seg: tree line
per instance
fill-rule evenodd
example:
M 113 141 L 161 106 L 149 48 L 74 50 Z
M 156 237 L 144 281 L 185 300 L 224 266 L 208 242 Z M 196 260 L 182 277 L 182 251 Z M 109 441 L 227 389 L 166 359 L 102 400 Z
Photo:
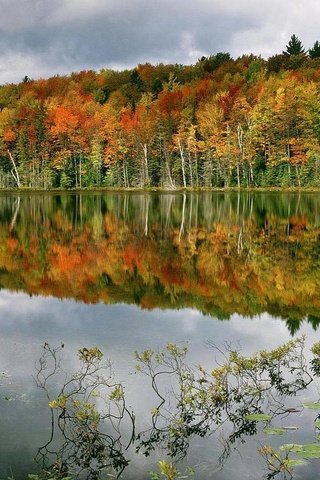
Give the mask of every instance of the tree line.
M 320 128 L 320 45 L 317 40 L 307 52 L 297 36 L 293 34 L 284 51 L 265 60 L 259 56 L 247 55 L 234 59 L 225 51 L 199 59 L 194 65 L 141 64 L 130 70 L 116 71 L 105 69 L 98 71 L 84 71 L 66 76 L 56 76 L 48 79 L 31 80 L 27 75 L 20 84 L 6 84 L 0 87 L 0 188 L 23 187 L 47 189 L 54 188 L 119 187 L 148 187 L 157 186 L 168 189 L 189 187 L 320 186 L 319 172 Z

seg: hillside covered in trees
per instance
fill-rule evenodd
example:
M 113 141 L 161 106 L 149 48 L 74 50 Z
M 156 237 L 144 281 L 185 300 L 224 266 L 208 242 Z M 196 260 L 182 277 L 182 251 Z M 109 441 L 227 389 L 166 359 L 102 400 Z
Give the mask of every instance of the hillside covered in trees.
M 146 63 L 131 70 L 115 71 L 104 69 L 99 72 L 87 71 L 47 79 L 31 80 L 26 76 L 20 84 L 7 84 L 0 87 L 0 188 L 17 187 L 45 188 L 124 187 L 141 187 L 158 186 L 163 188 L 190 187 L 320 186 L 320 45 L 317 41 L 307 52 L 297 37 L 293 34 L 284 52 L 266 59 L 247 54 L 237 59 L 231 58 L 230 54 L 221 52 L 201 59 L 194 65 L 153 65 Z

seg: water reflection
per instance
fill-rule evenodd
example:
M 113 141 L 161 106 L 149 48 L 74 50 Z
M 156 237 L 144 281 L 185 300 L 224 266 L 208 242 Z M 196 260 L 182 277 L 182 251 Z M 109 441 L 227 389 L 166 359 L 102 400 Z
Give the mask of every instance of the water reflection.
M 260 351 L 249 357 L 234 349 L 216 351 L 222 360 L 209 370 L 202 366 L 194 367 L 186 362 L 188 347 L 170 343 L 161 351 L 144 350 L 136 353 L 136 373 L 148 377 L 153 402 L 148 410 L 144 412 L 142 425 L 151 424 L 147 429 L 139 430 L 141 420 L 133 407 L 128 408 L 128 399 L 123 385 L 115 381 L 110 361 L 105 362 L 101 351 L 97 348 L 83 348 L 78 351 L 79 369 L 73 373 L 65 374 L 59 354 L 65 346 L 54 348 L 45 342 L 42 354 L 36 368 L 36 382 L 45 394 L 51 413 L 51 430 L 48 440 L 38 451 L 37 458 L 47 478 L 61 479 L 66 477 L 96 479 L 109 477 L 118 479 L 138 452 L 148 457 L 157 449 L 163 457 L 175 461 L 180 460 L 187 455 L 193 437 L 207 437 L 222 428 L 230 433 L 223 433 L 220 439 L 221 445 L 219 458 L 215 467 L 216 472 L 222 469 L 235 446 L 245 442 L 247 437 L 258 433 L 260 421 L 266 428 L 262 431 L 267 434 L 283 434 L 295 428 L 288 427 L 289 415 L 301 413 L 301 409 L 286 407 L 287 400 L 307 388 L 319 373 L 320 344 L 318 344 L 310 367 L 304 356 L 304 338 L 300 337 L 271 351 Z M 264 450 L 271 465 L 271 456 L 282 458 L 271 446 Z M 320 456 L 320 445 L 314 442 L 311 447 Z M 296 444 L 293 453 L 288 446 L 287 457 L 299 451 Z M 282 471 L 281 466 L 273 469 L 274 476 Z M 290 475 L 294 465 L 287 464 L 286 470 Z M 173 480 L 179 477 L 167 475 L 167 480 Z
M 127 408 L 123 385 L 115 382 L 110 361 L 102 362 L 103 354 L 97 347 L 79 349 L 78 354 L 80 366 L 79 370 L 69 376 L 62 375 L 63 380 L 61 384 L 61 368 L 59 354 L 65 345 L 55 348 L 45 343 L 43 349 L 43 353 L 37 365 L 35 378 L 37 386 L 43 390 L 48 401 L 48 406 L 51 411 L 51 433 L 46 443 L 39 448 L 36 459 L 41 466 L 43 472 L 47 472 L 56 479 L 64 478 L 71 474 L 73 478 L 77 477 L 92 479 L 104 478 L 108 470 L 112 469 L 119 478 L 129 462 L 125 456 L 126 451 L 134 440 L 135 432 L 135 414 Z M 60 389 L 53 388 L 53 382 L 60 383 Z M 126 435 L 122 433 L 124 423 L 126 423 Z M 52 398 L 53 390 L 57 395 Z
M 157 350 L 169 342 L 187 342 L 189 346 L 188 365 L 193 366 L 200 363 L 209 371 L 216 365 L 214 352 L 208 344 L 208 338 L 223 348 L 226 341 L 237 348 L 241 346 L 244 354 L 250 355 L 259 349 L 272 349 L 289 340 L 290 336 L 284 323 L 265 314 L 253 319 L 233 315 L 229 322 L 216 322 L 210 317 L 204 317 L 195 310 L 185 309 L 176 312 L 168 310 L 140 310 L 137 306 L 123 304 L 107 306 L 101 303 L 93 305 L 72 301 L 0 291 L 0 359 L 1 371 L 8 372 L 8 378 L 3 379 L 0 391 L 0 457 L 2 461 L 0 467 L 0 478 L 5 480 L 13 473 L 15 480 L 26 480 L 27 473 L 35 471 L 33 459 L 39 446 L 45 444 L 50 436 L 50 418 L 47 398 L 34 386 L 35 361 L 41 354 L 41 345 L 46 341 L 54 345 L 64 342 L 63 370 L 68 374 L 78 369 L 75 352 L 81 347 L 95 344 L 112 359 L 117 381 L 124 384 L 129 406 L 135 406 L 138 422 L 136 430 L 137 434 L 147 428 L 151 409 L 156 406 L 150 386 L 141 375 L 133 374 L 136 362 L 132 353 L 136 350 L 141 351 L 147 348 Z M 240 477 L 249 480 L 262 479 L 265 467 L 257 452 L 259 444 L 254 437 L 246 438 L 246 443 L 238 445 L 241 456 L 233 448 L 228 452 L 231 456 L 222 471 L 215 471 L 224 447 L 221 443 L 222 438 L 218 430 L 217 435 L 201 438 L 193 436 L 184 465 L 179 465 L 178 469 L 183 472 L 188 464 L 196 468 L 196 479 L 235 480 Z M 297 432 L 287 431 L 285 443 L 313 442 L 314 431 L 312 427 L 314 412 L 310 411 L 295 415 L 289 423 L 300 428 Z M 160 454 L 156 452 L 152 457 L 134 455 L 122 477 L 130 480 L 148 478 L 148 471 L 154 469 Z M 308 335 L 305 353 L 317 338 L 310 325 L 305 324 L 300 328 Z M 304 478 L 310 480 L 316 477 L 312 462 L 304 472 Z M 313 402 L 317 396 L 317 391 L 307 389 L 303 398 Z M 290 406 L 297 408 L 302 400 L 293 397 L 289 402 Z M 52 398 L 56 398 L 57 382 L 52 381 Z M 269 444 L 269 438 L 262 441 Z
M 212 365 L 212 350 L 206 346 L 209 338 L 217 345 L 241 343 L 247 355 L 264 348 L 275 348 L 297 330 L 307 333 L 309 343 L 315 341 L 320 310 L 319 287 L 319 267 L 320 199 L 318 195 L 264 194 L 136 194 L 113 193 L 85 195 L 40 195 L 0 196 L 0 372 L 5 371 L 10 376 L 1 378 L 0 414 L 0 478 L 7 479 L 12 469 L 17 480 L 25 480 L 27 472 L 33 471 L 33 458 L 39 445 L 44 445 L 51 431 L 47 403 L 34 388 L 34 362 L 44 341 L 57 345 L 62 341 L 69 352 L 90 345 L 96 345 L 110 356 L 133 404 L 140 406 L 140 416 L 149 411 L 150 400 L 144 383 L 135 375 L 128 375 L 134 371 L 133 351 L 148 348 L 157 349 L 169 342 L 190 341 L 190 364 Z M 221 450 L 220 437 L 213 436 L 190 441 L 188 465 L 201 465 L 196 478 L 222 480 L 244 478 L 252 480 L 263 477 L 265 465 L 257 459 L 257 442 L 249 439 L 241 446 L 242 460 L 232 451 L 233 458 L 221 472 L 214 472 Z M 124 478 L 145 478 L 156 462 L 137 455 L 124 474 Z M 311 442 L 313 418 L 308 422 L 303 418 L 297 415 L 294 423 L 299 427 L 298 440 L 288 431 L 288 443 Z M 304 470 L 304 479 L 314 479 L 316 473 L 312 466 Z M 71 354 L 65 368 L 67 372 L 75 370 Z M 309 401 L 315 400 L 315 392 L 304 393 Z M 230 320 L 226 322 L 214 322 L 216 318 Z M 147 427 L 139 425 L 138 433 Z
M 0 284 L 3 288 L 94 303 L 101 301 L 107 304 L 123 302 L 134 304 L 146 309 L 192 307 L 205 314 L 228 320 L 233 313 L 250 316 L 266 312 L 284 319 L 292 333 L 299 329 L 300 324 L 305 318 L 316 329 L 320 321 L 320 267 L 320 196 L 309 194 L 238 194 L 234 193 L 168 194 L 134 194 L 115 193 L 106 195 L 23 195 L 19 197 L 0 197 Z

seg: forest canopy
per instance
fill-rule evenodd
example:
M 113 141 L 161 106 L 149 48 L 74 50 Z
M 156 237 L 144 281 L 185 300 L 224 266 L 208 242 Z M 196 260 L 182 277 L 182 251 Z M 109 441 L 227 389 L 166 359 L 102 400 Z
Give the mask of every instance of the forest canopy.
M 320 139 L 320 47 L 318 40 L 307 51 L 296 35 L 292 36 L 283 52 L 266 59 L 259 56 L 244 55 L 234 60 L 228 52 L 220 52 L 201 58 L 193 65 L 140 64 L 131 70 L 116 71 L 108 69 L 83 71 L 64 76 L 33 80 L 26 75 L 20 84 L 6 84 L 0 87 L 0 188 L 23 187 L 47 189 L 53 188 L 116 187 L 143 187 L 158 186 L 163 188 L 194 187 L 320 186 L 319 171 Z

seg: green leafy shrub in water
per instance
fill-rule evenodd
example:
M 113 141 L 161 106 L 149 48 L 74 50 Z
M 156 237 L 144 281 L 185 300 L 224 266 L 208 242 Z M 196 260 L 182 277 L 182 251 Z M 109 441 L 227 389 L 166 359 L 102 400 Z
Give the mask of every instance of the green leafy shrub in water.
M 177 470 L 173 463 L 164 460 L 158 461 L 158 468 L 159 466 L 160 473 L 154 471 L 150 472 L 150 476 L 151 480 L 161 480 L 162 477 L 166 480 L 178 480 L 187 479 L 191 478 L 194 474 L 194 470 L 188 466 L 185 473 L 183 474 Z
M 135 414 L 127 409 L 125 392 L 122 385 L 114 381 L 114 375 L 110 368 L 110 362 L 104 363 L 102 352 L 97 347 L 79 349 L 80 370 L 67 379 L 55 398 L 51 398 L 48 384 L 58 372 L 56 357 L 59 349 L 52 349 L 47 343 L 44 348 L 44 356 L 38 365 L 37 384 L 45 390 L 53 420 L 67 440 L 63 449 L 56 454 L 60 464 L 66 464 L 67 468 L 59 472 L 59 480 L 67 474 L 77 479 L 77 469 L 84 470 L 94 478 L 100 478 L 108 472 L 117 479 L 129 463 L 124 454 L 129 445 L 133 445 L 137 451 L 147 456 L 154 450 L 160 448 L 170 460 L 159 462 L 159 472 L 152 472 L 153 479 L 164 478 L 170 480 L 185 478 L 192 473 L 181 474 L 173 463 L 186 455 L 191 437 L 204 437 L 228 421 L 231 428 L 229 437 L 225 439 L 225 448 L 218 462 L 224 462 L 231 450 L 231 445 L 249 435 L 257 433 L 261 422 L 269 423 L 273 416 L 268 411 L 291 413 L 283 407 L 286 396 L 292 396 L 309 385 L 312 379 L 303 355 L 304 341 L 303 336 L 270 351 L 260 351 L 250 356 L 245 356 L 239 351 L 230 348 L 223 352 L 217 349 L 223 357 L 218 367 L 208 370 L 201 366 L 191 367 L 186 363 L 187 347 L 169 343 L 162 351 L 147 350 L 135 354 L 137 373 L 147 375 L 157 403 L 150 409 L 150 429 L 135 432 Z M 290 457 L 293 452 L 274 451 L 267 448 L 261 452 L 269 464 L 277 464 L 281 471 L 288 472 L 298 460 Z M 121 426 L 124 416 L 132 422 L 132 434 L 126 446 L 122 442 Z M 266 424 L 263 432 L 267 435 L 282 435 L 286 429 Z M 104 435 L 103 425 L 115 426 L 114 435 Z M 49 452 L 48 444 L 39 450 L 41 458 L 45 458 Z M 315 345 L 313 349 L 314 358 L 319 358 L 320 346 Z M 318 402 L 305 403 L 305 408 L 317 408 Z M 101 411 L 101 399 L 106 403 L 106 411 Z M 114 416 L 114 407 L 118 413 Z M 96 402 L 99 398 L 99 409 Z M 67 456 L 66 451 L 73 454 Z

